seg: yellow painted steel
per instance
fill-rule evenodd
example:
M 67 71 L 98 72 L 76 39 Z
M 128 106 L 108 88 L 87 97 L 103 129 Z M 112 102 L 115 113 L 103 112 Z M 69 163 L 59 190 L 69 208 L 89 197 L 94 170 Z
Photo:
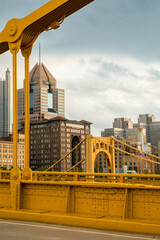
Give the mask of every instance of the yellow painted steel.
M 16 168 L 17 168 L 17 155 L 18 157 L 17 148 L 18 135 L 17 122 L 17 56 L 16 49 L 13 53 L 13 167 Z
M 23 171 L 23 178 L 27 180 L 27 179 L 31 179 L 30 159 L 30 145 L 29 132 L 30 127 L 29 110 L 30 109 L 29 106 L 29 58 L 32 50 L 32 46 L 29 47 L 29 48 L 22 50 L 22 54 L 25 59 L 25 169 Z
M 151 157 L 152 158 L 156 158 L 154 159 L 160 160 L 160 157 L 159 157 L 155 155 L 153 155 L 149 153 L 147 153 L 132 146 L 124 142 L 123 142 L 120 140 L 112 136 L 112 139 L 117 142 L 121 143 L 123 146 L 128 147 L 133 150 L 134 150 L 139 153 L 144 154 L 144 157 L 146 155 Z M 147 160 L 154 163 L 157 163 L 153 160 Z M 123 152 L 122 149 L 121 152 Z M 136 156 L 135 154 L 134 156 Z
M 19 184 L 14 186 L 16 190 L 14 195 L 12 195 L 10 184 L 13 184 L 12 180 L 0 181 L 0 218 L 5 218 L 52 223 L 76 226 L 125 231 L 154 234 L 160 234 L 160 186 L 155 186 L 140 184 L 120 183 L 116 183 L 116 179 L 121 178 L 121 174 L 104 174 L 78 173 L 56 173 L 32 172 L 36 175 L 36 179 L 30 180 L 25 180 L 19 179 Z M 135 175 L 127 175 L 126 173 L 125 177 L 127 181 L 130 177 L 134 179 Z M 54 182 L 50 179 L 52 175 L 57 177 Z M 102 182 L 108 178 L 108 180 L 112 178 L 113 182 Z M 140 175 L 139 178 L 145 178 L 145 175 Z M 45 175 L 48 175 L 49 180 L 45 179 Z M 159 184 L 160 182 L 160 176 L 155 176 L 159 178 Z M 68 176 L 65 180 L 63 179 Z M 74 180 L 72 180 L 71 175 Z
M 132 145 L 127 144 L 123 142 L 118 139 L 117 139 L 112 136 L 110 137 L 105 138 L 103 137 L 98 137 L 100 138 L 94 137 L 96 139 L 101 143 L 105 143 L 105 141 L 107 145 L 113 149 L 112 154 L 115 155 L 115 150 L 122 152 L 120 153 L 125 153 L 125 154 L 130 156 L 135 157 L 144 161 L 148 163 L 152 163 L 158 166 L 159 164 L 160 166 L 160 161 L 159 163 L 160 157 L 153 155 L 149 153 L 143 151 L 131 146 Z M 141 153 L 143 155 L 141 156 L 139 156 L 139 154 L 138 155 L 130 153 L 131 152 L 115 147 L 114 145 L 114 141 L 120 142 L 122 145 L 123 147 L 123 145 L 129 147 L 131 149 L 135 150 L 137 153 Z M 111 144 L 108 142 L 107 144 L 107 140 L 108 138 L 112 138 L 113 143 Z M 147 160 L 144 156 L 148 156 L 152 158 L 152 159 L 154 158 L 155 160 L 148 159 L 147 157 Z
M 77 166 L 86 160 L 86 158 L 84 158 L 78 162 L 73 166 L 66 171 L 67 172 L 72 171 L 70 170 L 76 169 Z
M 91 173 L 71 172 L 50 172 L 32 171 L 32 178 L 29 182 L 36 181 L 44 181 L 52 182 L 56 181 L 60 182 L 65 181 L 74 181 L 75 177 L 77 181 L 88 182 L 96 182 L 108 184 L 109 183 L 118 183 L 133 184 L 131 185 L 133 188 L 134 184 L 139 184 L 141 188 L 142 187 L 146 185 L 155 186 L 160 186 L 160 175 L 156 174 L 123 174 L 103 173 Z M 13 180 L 12 177 L 11 171 L 0 171 L 0 182 L 7 182 L 7 183 Z M 19 179 L 20 180 L 24 180 L 23 177 L 23 172 L 20 172 Z
M 24 49 L 27 48 L 33 44 L 33 43 L 42 32 L 46 30 L 57 29 L 65 18 L 69 16 L 81 8 L 95 0 L 60 0 L 54 1 L 56 0 L 51 0 L 40 8 L 33 12 L 27 16 L 21 19 L 15 19 L 17 18 L 12 19 L 7 23 L 5 28 L 0 34 L 0 54 L 4 53 L 5 51 L 9 50 L 8 43 L 14 43 L 19 42 L 20 44 L 20 49 Z
M 25 56 L 25 167 L 28 168 L 30 167 L 29 164 L 30 149 L 29 148 L 29 129 L 30 125 L 29 114 L 29 56 L 27 53 Z
M 5 28 L 0 34 L 0 55 L 8 50 L 9 50 L 13 56 L 13 167 L 12 174 L 14 179 L 18 179 L 19 173 L 17 162 L 17 99 L 17 54 L 21 48 L 22 54 L 25 58 L 25 139 L 25 168 L 23 174 L 24 179 L 30 179 L 31 173 L 29 166 L 29 55 L 30 57 L 32 47 L 34 42 L 41 33 L 46 30 L 57 29 L 64 20 L 65 17 L 67 17 L 76 11 L 93 1 L 94 0 L 83 0 L 79 1 L 73 0 L 59 0 L 57 1 L 51 0 L 43 6 L 24 18 L 20 19 L 12 19 L 7 23 Z
M 68 153 L 55 163 L 46 170 L 47 171 L 51 170 L 54 171 L 54 167 L 63 161 L 65 161 L 66 160 L 68 156 L 72 154 L 72 152 L 76 151 L 76 164 L 69 169 L 66 170 L 67 172 L 71 170 L 79 165 L 85 160 L 85 171 L 88 172 L 94 173 L 95 169 L 95 165 L 96 157 L 101 153 L 103 154 L 103 173 L 105 168 L 104 166 L 107 166 L 108 170 L 108 172 L 113 173 L 115 173 L 115 166 L 114 141 L 112 138 L 113 137 L 104 138 L 98 137 L 100 138 L 96 138 L 91 135 L 87 135 L 87 137 L 85 138 L 79 143 Z M 84 142 L 86 142 L 86 158 L 78 161 L 78 153 L 79 149 Z M 98 161 L 98 167 L 99 165 L 99 159 Z M 106 156 L 106 158 L 104 158 L 105 154 Z M 105 159 L 105 163 L 104 161 Z
M 132 174 L 79 173 L 37 172 L 32 172 L 32 180 L 23 180 L 22 172 L 16 181 L 12 181 L 10 171 L 0 171 L 0 218 L 4 218 L 53 223 L 76 226 L 125 231 L 146 233 L 155 234 L 160 234 L 160 175 Z
M 47 171 L 51 170 L 54 171 L 54 167 L 58 164 L 62 162 L 64 160 L 73 152 L 78 148 L 80 147 L 83 142 L 85 142 L 86 138 L 82 139 L 84 140 L 80 140 L 82 141 L 76 145 L 72 150 L 60 159 L 46 170 Z M 78 162 L 76 166 L 77 166 L 81 163 L 79 161 L 79 164 Z
M 85 227 L 91 227 L 103 229 L 107 229 L 156 234 L 160 234 L 160 175 L 150 174 L 151 175 L 136 174 L 115 174 L 115 150 L 135 157 L 135 155 L 119 148 L 115 147 L 115 141 L 119 141 L 124 147 L 130 147 L 134 150 L 138 151 L 138 161 L 142 160 L 147 161 L 155 165 L 160 163 L 158 162 L 159 158 L 150 154 L 151 160 L 139 155 L 145 153 L 134 148 L 112 137 L 105 138 L 89 135 L 83 140 L 69 153 L 59 160 L 56 164 L 66 159 L 66 157 L 74 151 L 76 151 L 76 165 L 67 170 L 69 171 L 76 167 L 85 160 L 86 173 L 75 173 L 37 172 L 32 172 L 29 166 L 29 59 L 34 42 L 41 33 L 46 30 L 57 29 L 66 17 L 93 1 L 94 0 L 51 0 L 39 9 L 22 19 L 13 19 L 8 22 L 4 30 L 0 34 L 0 54 L 10 50 L 13 57 L 13 167 L 12 171 L 0 171 L 0 218 L 9 218 L 33 221 L 38 221 Z M 20 49 L 25 60 L 25 169 L 21 173 L 17 165 L 17 54 Z M 109 173 L 94 173 L 96 157 L 101 153 L 103 154 L 103 172 L 106 165 Z M 78 159 L 78 148 L 86 141 L 86 156 L 81 160 Z M 54 169 L 54 165 L 47 170 Z M 100 163 L 98 158 L 98 167 Z
M 108 172 L 113 173 L 115 173 L 115 161 L 114 146 L 114 142 L 112 138 L 113 137 L 104 138 L 102 137 L 96 138 L 91 135 L 88 135 L 86 138 L 86 172 L 89 172 L 94 173 L 95 165 L 95 161 L 98 154 L 102 152 L 103 153 L 105 153 L 107 157 L 106 161 L 107 169 L 108 167 Z M 103 143 L 105 147 L 107 148 L 103 147 Z M 104 164 L 103 165 L 104 167 Z M 104 171 L 104 168 L 103 169 Z

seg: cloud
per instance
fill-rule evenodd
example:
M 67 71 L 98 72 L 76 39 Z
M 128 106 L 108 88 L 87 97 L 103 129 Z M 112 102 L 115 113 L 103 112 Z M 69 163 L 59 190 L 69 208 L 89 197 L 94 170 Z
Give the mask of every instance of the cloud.
M 111 127 L 114 117 L 131 117 L 135 122 L 140 113 L 153 113 L 157 114 L 159 110 L 159 87 L 160 89 L 158 70 L 156 65 L 152 68 L 142 62 L 131 59 L 121 60 L 119 63 L 119 59 L 114 56 L 96 55 L 88 56 L 81 55 L 76 57 L 74 56 L 60 58 L 56 58 L 56 60 L 49 61 L 49 56 L 47 55 L 48 61 L 53 63 L 47 66 L 51 69 L 51 65 L 53 64 L 55 70 L 51 71 L 58 81 L 58 87 L 66 89 L 66 116 L 72 119 L 85 119 L 94 123 L 93 128 L 93 132 L 97 135 L 99 135 L 101 130 L 107 127 Z M 126 68 L 126 60 L 128 64 Z
M 118 0 L 103 0 L 99 1 L 95 1 L 66 19 L 58 31 L 44 32 L 39 39 L 44 47 L 44 51 L 49 54 L 51 50 L 55 54 L 74 54 L 86 53 L 90 54 L 94 53 L 101 54 L 113 54 L 131 57 L 145 61 L 160 61 L 160 51 L 159 47 L 160 37 L 159 27 L 160 15 L 160 1 L 156 0 L 152 1 L 148 0 Z M 31 1 L 17 0 L 15 1 L 7 0 L 0 3 L 1 29 L 5 26 L 5 24 L 10 18 L 15 17 L 20 18 L 25 16 L 48 1 L 46 0 L 37 0 Z
M 42 59 L 44 63 L 56 78 L 59 87 L 66 89 L 66 117 L 79 120 L 85 119 L 94 123 L 92 132 L 99 136 L 101 130 L 107 127 L 111 127 L 114 117 L 130 117 L 135 121 L 140 113 L 153 113 L 159 116 L 160 62 L 160 50 L 159 46 L 160 38 L 159 26 L 160 16 L 160 1 L 156 0 L 152 1 L 148 0 L 102 0 L 100 1 L 95 1 L 80 11 L 66 19 L 60 28 L 56 31 L 44 32 L 38 39 L 34 46 L 30 62 L 31 69 L 38 60 L 38 43 L 41 42 L 42 50 Z M 25 16 L 48 1 L 49 0 L 13 0 L 0 1 L 0 29 L 2 30 L 9 19 L 13 17 L 21 18 Z M 9 53 L 5 53 L 0 59 L 0 77 L 3 77 L 6 69 L 8 66 L 12 72 L 11 57 Z M 24 69 L 23 71 L 24 64 L 23 59 L 19 53 L 18 62 L 19 69 L 18 76 L 18 87 L 23 87 Z

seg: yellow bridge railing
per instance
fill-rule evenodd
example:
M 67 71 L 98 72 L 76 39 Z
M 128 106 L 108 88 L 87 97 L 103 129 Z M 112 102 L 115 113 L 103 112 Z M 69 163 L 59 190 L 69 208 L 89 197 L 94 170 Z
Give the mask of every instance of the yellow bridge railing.
M 160 186 L 160 175 L 152 174 L 123 174 L 103 173 L 92 173 L 72 172 L 67 172 L 69 173 L 63 172 L 54 172 L 34 171 L 36 172 L 32 172 L 32 178 L 31 182 L 43 182 L 47 184 L 47 182 L 67 182 L 67 183 L 71 182 L 75 182 L 98 183 L 102 183 L 106 184 L 110 183 L 123 184 L 137 184 L 141 185 L 142 188 L 144 184 L 145 185 L 156 186 Z M 0 171 L 0 182 L 10 182 L 11 178 L 11 176 L 10 171 Z M 21 172 L 20 180 L 24 181 L 23 180 Z
M 72 182 L 77 182 L 96 183 L 118 183 L 123 184 L 121 183 L 128 184 L 140 184 L 149 185 L 160 186 L 160 175 L 148 174 L 150 175 L 144 174 L 124 174 L 96 173 L 82 173 L 74 172 L 70 173 L 62 172 L 61 173 L 57 172 L 52 172 L 48 173 L 44 172 L 33 172 L 32 177 L 32 181 L 53 181 L 65 182 L 63 181 Z

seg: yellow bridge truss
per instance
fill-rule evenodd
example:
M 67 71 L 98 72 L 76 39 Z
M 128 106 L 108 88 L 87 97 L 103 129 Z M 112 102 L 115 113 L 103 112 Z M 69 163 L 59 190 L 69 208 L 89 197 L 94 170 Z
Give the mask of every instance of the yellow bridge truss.
M 134 172 L 135 166 L 135 160 L 137 163 L 137 173 L 143 173 L 141 166 L 141 162 L 146 163 L 146 171 L 151 174 L 155 174 L 155 169 L 159 170 L 160 161 L 160 157 L 140 150 L 133 146 L 126 143 L 119 139 L 113 137 L 113 136 L 105 138 L 106 137 L 95 137 L 91 135 L 87 135 L 87 137 L 85 138 L 69 152 L 59 160 L 47 169 L 46 171 L 54 171 L 55 166 L 62 163 L 63 161 L 67 161 L 67 157 L 71 155 L 75 151 L 76 160 L 76 164 L 70 168 L 66 170 L 66 172 L 77 171 L 79 166 L 85 161 L 85 172 L 91 173 L 98 172 L 103 172 L 104 174 L 106 168 L 108 173 L 115 173 L 115 164 L 116 162 L 117 172 L 119 172 L 119 168 L 126 165 L 126 157 L 130 155 L 130 164 L 132 172 Z M 82 144 L 85 145 L 86 151 L 86 155 L 83 159 L 79 160 L 78 158 L 78 154 L 81 150 Z M 120 162 L 120 154 L 122 158 Z M 116 160 L 115 158 L 116 155 Z
M 127 145 L 123 143 L 123 148 L 114 146 L 117 140 L 112 137 L 106 138 L 95 138 L 90 135 L 71 151 L 76 151 L 86 141 L 86 157 L 80 161 L 77 160 L 76 165 L 66 171 L 71 171 L 84 161 L 87 173 L 69 172 L 61 172 L 57 173 L 53 171 L 37 172 L 39 171 L 32 172 L 29 166 L 29 59 L 34 42 L 41 33 L 46 30 L 57 29 L 66 17 L 93 1 L 94 0 L 51 0 L 39 9 L 22 19 L 13 19 L 8 22 L 5 28 L 0 34 L 0 54 L 10 50 L 13 58 L 13 169 L 10 171 L 0 171 L 0 218 L 6 218 L 24 220 L 45 222 L 95 228 L 147 233 L 160 234 L 160 176 L 153 174 L 144 175 L 138 174 L 115 174 L 115 152 L 124 152 L 124 162 L 127 154 L 137 158 L 139 162 L 144 158 L 142 151 L 136 150 L 136 154 L 126 151 Z M 20 49 L 25 60 L 25 168 L 22 172 L 18 169 L 17 162 L 17 54 Z M 159 164 L 159 158 L 151 154 L 147 161 L 153 164 L 152 173 Z M 95 166 L 99 168 L 100 163 L 103 170 L 107 167 L 109 173 L 94 173 Z M 101 163 L 97 158 L 101 152 L 103 156 Z M 55 164 L 65 160 L 68 155 L 66 155 Z M 117 157 L 117 167 L 120 163 Z M 49 170 L 53 170 L 55 165 L 53 165 Z

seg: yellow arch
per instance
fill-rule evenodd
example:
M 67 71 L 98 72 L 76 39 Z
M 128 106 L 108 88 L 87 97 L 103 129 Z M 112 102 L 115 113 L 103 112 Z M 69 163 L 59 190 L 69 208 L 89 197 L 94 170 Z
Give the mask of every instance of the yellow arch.
M 90 172 L 94 173 L 94 169 L 95 161 L 96 157 L 99 152 L 104 152 L 107 156 L 109 160 L 110 165 L 108 170 L 112 173 L 115 173 L 115 160 L 114 145 L 114 141 L 112 138 L 112 137 L 105 138 L 105 139 L 101 137 L 96 137 L 96 138 L 91 135 L 87 135 L 86 140 L 86 172 Z
M 103 148 L 101 148 L 97 149 L 94 153 L 94 157 L 93 160 L 94 158 L 93 163 L 95 167 L 95 163 L 97 155 L 101 152 L 105 153 L 107 156 L 108 162 L 106 159 L 108 170 L 108 172 L 112 172 L 113 166 L 113 164 L 111 158 L 111 154 L 110 154 L 108 150 L 107 152 L 107 150 Z

